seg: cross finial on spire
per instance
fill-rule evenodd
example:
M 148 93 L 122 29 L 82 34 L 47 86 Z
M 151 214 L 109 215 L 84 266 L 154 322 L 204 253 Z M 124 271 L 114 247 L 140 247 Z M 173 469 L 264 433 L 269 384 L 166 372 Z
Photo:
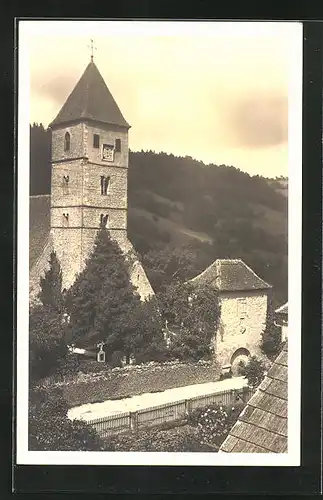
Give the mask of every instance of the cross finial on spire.
M 94 52 L 94 50 L 98 50 L 97 49 L 94 45 L 93 39 L 90 39 L 91 45 L 87 45 L 89 46 L 87 47 L 91 49 L 91 62 L 93 62 Z

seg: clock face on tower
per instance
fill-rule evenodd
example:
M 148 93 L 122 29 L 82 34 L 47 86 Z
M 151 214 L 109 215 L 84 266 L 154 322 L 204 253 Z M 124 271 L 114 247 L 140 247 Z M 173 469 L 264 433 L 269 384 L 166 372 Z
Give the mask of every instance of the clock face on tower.
M 103 144 L 102 147 L 102 160 L 104 161 L 108 161 L 113 162 L 114 160 L 114 147 L 113 145 Z

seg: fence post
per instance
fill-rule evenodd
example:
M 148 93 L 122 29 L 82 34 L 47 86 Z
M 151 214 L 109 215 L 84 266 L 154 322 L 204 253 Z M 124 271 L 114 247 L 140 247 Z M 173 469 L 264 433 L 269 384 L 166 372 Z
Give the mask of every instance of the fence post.
M 250 399 L 251 393 L 250 395 L 250 390 L 249 386 L 244 386 L 243 389 L 243 401 L 246 402 Z
M 136 431 L 138 428 L 138 412 L 130 412 L 129 417 L 130 415 L 130 429 L 134 431 Z
M 191 399 L 190 401 L 190 399 L 186 399 L 185 402 L 185 414 L 191 413 L 192 409 Z

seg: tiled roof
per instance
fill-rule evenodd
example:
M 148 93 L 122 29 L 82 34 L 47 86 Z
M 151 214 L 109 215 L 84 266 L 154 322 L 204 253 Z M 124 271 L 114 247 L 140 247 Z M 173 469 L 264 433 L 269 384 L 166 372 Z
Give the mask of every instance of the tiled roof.
M 83 74 L 61 109 L 57 116 L 49 126 L 53 127 L 67 123 L 87 119 L 128 128 L 131 128 L 124 118 L 118 106 L 108 88 L 95 63 L 91 61 L 88 65 Z
M 199 275 L 191 280 L 192 283 L 214 285 L 219 291 L 239 291 L 262 290 L 271 288 L 271 286 L 263 280 L 248 266 L 240 259 L 218 259 Z
M 288 404 L 287 400 L 288 384 L 288 371 L 287 362 L 288 354 L 286 345 L 272 365 L 264 379 L 254 394 L 250 399 L 227 437 L 220 448 L 220 452 L 235 453 L 286 453 L 288 441 L 287 436 L 287 418 Z
M 286 303 L 278 308 L 279 309 L 276 309 L 275 313 L 281 314 L 285 314 L 288 315 L 288 302 Z

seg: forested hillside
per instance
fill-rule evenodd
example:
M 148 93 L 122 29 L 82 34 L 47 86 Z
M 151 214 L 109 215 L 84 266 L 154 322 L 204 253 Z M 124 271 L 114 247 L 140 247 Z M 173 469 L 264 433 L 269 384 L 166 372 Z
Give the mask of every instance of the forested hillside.
M 129 237 L 140 254 L 145 268 L 155 290 L 159 289 L 163 284 L 177 279 L 186 280 L 200 272 L 217 258 L 241 258 L 264 279 L 275 286 L 274 302 L 278 304 L 287 299 L 287 199 L 276 184 L 258 176 L 251 177 L 233 167 L 212 165 L 206 165 L 189 157 L 177 157 L 169 154 L 140 151 L 129 153 L 129 203 L 128 226 Z M 41 126 L 34 124 L 31 128 L 31 171 L 30 184 L 31 194 L 50 194 L 50 133 Z

